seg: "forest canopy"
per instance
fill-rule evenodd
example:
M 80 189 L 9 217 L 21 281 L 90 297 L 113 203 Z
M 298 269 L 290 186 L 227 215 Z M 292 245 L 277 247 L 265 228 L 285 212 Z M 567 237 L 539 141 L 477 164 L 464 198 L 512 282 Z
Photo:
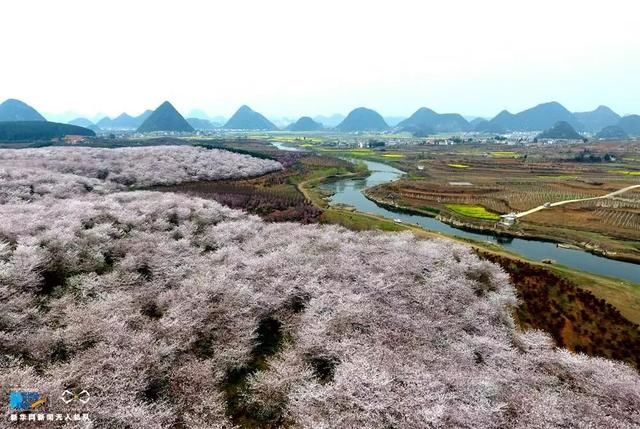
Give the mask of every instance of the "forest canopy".
M 24 121 L 0 122 L 0 141 L 29 141 L 50 140 L 56 138 L 61 138 L 67 135 L 95 136 L 95 132 L 86 128 L 74 125 L 51 122 L 39 121 Z

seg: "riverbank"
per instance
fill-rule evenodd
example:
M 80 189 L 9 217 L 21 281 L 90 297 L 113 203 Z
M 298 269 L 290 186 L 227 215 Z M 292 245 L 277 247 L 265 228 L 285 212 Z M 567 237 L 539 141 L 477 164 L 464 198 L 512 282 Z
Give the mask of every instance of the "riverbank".
M 548 240 L 528 241 L 520 237 L 503 236 L 508 243 L 503 243 L 499 236 L 495 243 L 489 241 L 497 239 L 492 234 L 483 236 L 473 232 L 460 234 L 460 230 L 435 220 L 435 213 L 422 213 L 418 216 L 409 214 L 405 216 L 397 215 L 396 205 L 389 207 L 393 213 L 388 212 L 366 197 L 366 189 L 396 180 L 402 176 L 403 172 L 391 166 L 392 162 L 379 163 L 361 159 L 357 160 L 367 163 L 368 172 L 361 171 L 357 174 L 321 175 L 297 183 L 298 189 L 305 197 L 324 210 L 320 219 L 322 223 L 338 224 L 353 230 L 377 229 L 387 231 L 410 231 L 421 237 L 453 240 L 472 246 L 482 252 L 487 252 L 546 271 L 565 279 L 616 306 L 624 316 L 636 323 L 640 323 L 640 267 L 623 262 L 604 258 L 565 246 L 557 247 Z M 545 264 L 541 261 L 547 258 L 565 260 L 573 262 L 584 260 L 587 270 L 580 270 L 559 262 L 552 265 Z M 603 265 L 610 266 L 606 275 L 588 272 Z M 627 273 L 627 280 L 621 280 L 619 275 L 626 270 L 625 265 L 635 271 Z M 424 216 L 429 216 L 433 220 L 427 225 L 413 225 L 417 222 L 423 223 Z M 547 252 L 553 252 L 561 257 L 548 256 Z M 531 253 L 534 258 L 524 256 L 522 252 Z M 403 222 L 395 222 L 400 216 Z M 439 231 L 439 225 L 447 227 Z
M 465 231 L 486 234 L 492 234 L 497 237 L 516 238 L 527 240 L 534 240 L 552 243 L 560 247 L 567 249 L 574 249 L 584 251 L 597 256 L 628 263 L 640 264 L 640 255 L 637 256 L 625 254 L 618 254 L 614 252 L 609 252 L 594 245 L 589 243 L 568 239 L 559 240 L 557 235 L 549 235 L 538 233 L 528 233 L 521 230 L 516 230 L 505 228 L 499 228 L 495 226 L 483 226 L 477 223 L 465 222 L 457 218 L 444 216 L 439 212 L 419 209 L 405 205 L 400 205 L 396 202 L 387 201 L 374 193 L 375 188 L 370 188 L 363 191 L 363 195 L 369 200 L 382 207 L 395 211 L 400 211 L 411 214 L 430 217 L 451 226 Z
M 577 270 L 559 263 L 551 265 L 525 257 L 505 248 L 498 243 L 492 243 L 485 240 L 462 237 L 426 229 L 409 221 L 400 223 L 384 216 L 343 207 L 339 204 L 329 204 L 333 197 L 324 186 L 328 184 L 336 185 L 337 180 L 343 189 L 345 181 L 363 180 L 362 174 L 337 175 L 315 177 L 311 180 L 298 182 L 298 189 L 310 200 L 320 205 L 325 210 L 321 218 L 321 222 L 341 225 L 354 230 L 376 229 L 386 231 L 409 231 L 420 237 L 453 240 L 470 246 L 480 252 L 512 261 L 516 265 L 524 263 L 533 268 L 547 272 L 556 277 L 569 282 L 577 287 L 590 292 L 596 297 L 610 303 L 628 320 L 634 323 L 640 323 L 640 282 L 615 278 Z M 559 248 L 558 251 L 568 251 L 588 255 L 581 251 Z M 371 180 L 370 176 L 365 180 Z M 373 205 L 373 201 L 367 200 Z
M 470 246 L 482 254 L 499 258 L 503 261 L 510 261 L 516 264 L 525 264 L 537 270 L 545 271 L 558 278 L 563 279 L 577 287 L 591 292 L 594 296 L 611 304 L 628 320 L 636 324 L 640 324 L 640 284 L 578 271 L 558 264 L 550 265 L 530 260 L 509 252 L 497 245 L 435 232 L 426 230 L 418 226 L 404 223 L 400 224 L 376 215 L 337 208 L 330 208 L 322 219 L 327 223 L 337 224 L 350 229 L 358 230 L 409 231 L 417 236 L 427 239 L 436 239 L 451 240 Z M 510 266 L 506 263 L 502 267 L 506 269 Z

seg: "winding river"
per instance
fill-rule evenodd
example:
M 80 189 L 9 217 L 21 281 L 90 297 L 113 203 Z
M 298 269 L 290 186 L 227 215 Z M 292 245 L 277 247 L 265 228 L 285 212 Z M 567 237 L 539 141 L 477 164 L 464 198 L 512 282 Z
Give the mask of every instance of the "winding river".
M 362 212 L 375 214 L 390 219 L 398 219 L 405 223 L 411 223 L 416 224 L 426 229 L 443 233 L 447 235 L 461 237 L 500 245 L 506 250 L 522 256 L 531 260 L 540 261 L 544 259 L 551 259 L 562 265 L 582 271 L 610 277 L 623 279 L 636 283 L 640 283 L 640 265 L 606 258 L 580 250 L 562 248 L 553 243 L 532 239 L 511 238 L 497 237 L 490 233 L 470 232 L 454 227 L 430 217 L 391 210 L 380 206 L 365 197 L 362 191 L 367 188 L 399 179 L 404 173 L 400 170 L 383 163 L 370 161 L 364 161 L 371 173 L 368 177 L 361 179 L 348 178 L 324 184 L 321 187 L 334 193 L 330 200 L 331 204 L 347 204 Z M 284 150 L 298 150 L 279 143 L 273 145 Z

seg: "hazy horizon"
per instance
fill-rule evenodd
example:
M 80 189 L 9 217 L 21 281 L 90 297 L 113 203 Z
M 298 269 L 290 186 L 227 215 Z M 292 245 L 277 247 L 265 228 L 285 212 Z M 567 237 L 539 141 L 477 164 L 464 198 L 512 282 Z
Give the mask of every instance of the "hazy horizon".
M 415 1 L 378 2 L 361 5 L 329 1 L 311 5 L 289 0 L 203 4 L 193 1 L 136 4 L 119 0 L 101 4 L 67 0 L 54 3 L 30 0 L 3 5 L 0 40 L 4 40 L 3 53 L 13 67 L 0 68 L 0 99 L 19 98 L 48 116 L 70 112 L 93 119 L 99 114 L 115 117 L 124 111 L 135 116 L 169 99 L 184 115 L 197 108 L 212 116 L 229 117 L 243 103 L 270 117 L 289 117 L 344 114 L 359 106 L 371 107 L 385 116 L 407 116 L 423 105 L 442 113 L 456 112 L 468 116 L 492 117 L 505 108 L 514 113 L 547 101 L 558 101 L 572 111 L 588 111 L 605 104 L 620 114 L 639 113 L 640 31 L 634 21 L 639 7 L 631 2 L 611 0 L 605 8 L 594 0 L 576 5 L 557 2 L 455 1 L 432 5 Z

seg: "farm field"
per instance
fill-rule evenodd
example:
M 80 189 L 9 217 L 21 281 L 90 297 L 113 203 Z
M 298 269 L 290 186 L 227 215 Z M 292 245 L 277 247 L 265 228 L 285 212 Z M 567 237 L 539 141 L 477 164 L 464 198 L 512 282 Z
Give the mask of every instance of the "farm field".
M 443 148 L 408 147 L 403 150 L 404 157 L 390 163 L 408 173 L 402 180 L 382 185 L 369 191 L 368 195 L 374 199 L 424 212 L 435 213 L 442 219 L 466 224 L 470 227 L 495 228 L 512 235 L 543 238 L 579 246 L 610 257 L 640 262 L 640 191 L 636 189 L 610 198 L 574 203 L 542 210 L 522 218 L 508 229 L 495 224 L 499 214 L 523 212 L 541 205 L 565 200 L 597 197 L 639 183 L 640 165 L 636 160 L 639 143 L 630 143 L 626 146 L 618 143 L 598 143 L 557 147 L 534 146 L 510 147 L 509 151 L 464 146 Z M 575 159 L 583 153 L 594 154 L 602 160 L 595 162 L 579 162 Z M 606 156 L 613 161 L 603 161 Z

